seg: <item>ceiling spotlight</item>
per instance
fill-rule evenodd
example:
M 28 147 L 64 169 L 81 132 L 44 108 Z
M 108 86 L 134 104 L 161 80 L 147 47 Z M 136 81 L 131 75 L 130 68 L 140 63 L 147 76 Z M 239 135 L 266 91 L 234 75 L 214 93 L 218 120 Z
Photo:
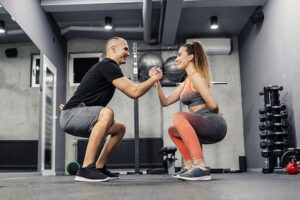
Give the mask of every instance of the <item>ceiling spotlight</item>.
M 105 27 L 103 27 L 107 30 L 111 30 L 112 28 L 112 18 L 110 17 L 105 17 Z
M 219 26 L 218 25 L 217 16 L 213 16 L 209 19 L 211 20 L 211 24 L 210 28 L 213 29 L 218 29 Z
M 0 20 L 0 34 L 4 34 L 6 32 L 5 27 L 5 22 L 2 20 Z

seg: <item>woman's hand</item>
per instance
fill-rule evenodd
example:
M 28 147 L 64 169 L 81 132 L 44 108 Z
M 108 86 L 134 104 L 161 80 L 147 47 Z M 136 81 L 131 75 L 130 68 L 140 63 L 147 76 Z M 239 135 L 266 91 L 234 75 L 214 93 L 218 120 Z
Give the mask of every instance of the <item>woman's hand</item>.
M 155 78 L 156 81 L 159 81 L 161 78 L 162 80 L 163 74 L 162 70 L 158 67 L 154 67 L 149 70 L 149 75 L 151 78 Z
M 160 72 L 162 70 L 160 68 L 155 66 L 156 67 L 151 68 L 149 71 L 149 77 L 152 77 Z

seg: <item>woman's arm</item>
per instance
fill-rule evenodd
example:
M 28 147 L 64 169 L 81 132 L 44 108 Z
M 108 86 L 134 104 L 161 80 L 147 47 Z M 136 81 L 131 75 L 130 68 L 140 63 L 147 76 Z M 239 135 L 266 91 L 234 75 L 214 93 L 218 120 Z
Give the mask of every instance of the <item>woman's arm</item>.
M 199 91 L 200 94 L 204 100 L 208 107 L 211 111 L 217 113 L 219 112 L 218 105 L 216 101 L 210 91 L 206 81 L 199 73 L 195 73 L 192 77 L 191 82 L 191 87 L 196 90 Z
M 155 84 L 157 89 L 158 96 L 161 104 L 163 107 L 170 105 L 179 100 L 181 91 L 182 91 L 182 84 L 174 90 L 171 94 L 167 96 L 165 95 L 161 85 L 159 81 L 158 80 Z M 154 76 L 158 73 L 161 72 L 161 69 L 157 67 L 153 67 L 153 68 L 149 70 L 149 75 L 150 77 Z
M 174 103 L 180 99 L 180 94 L 182 90 L 182 84 L 178 87 L 171 93 L 167 96 L 165 95 L 161 85 L 159 81 L 157 82 L 156 83 L 157 91 L 160 102 L 163 107 L 170 105 Z

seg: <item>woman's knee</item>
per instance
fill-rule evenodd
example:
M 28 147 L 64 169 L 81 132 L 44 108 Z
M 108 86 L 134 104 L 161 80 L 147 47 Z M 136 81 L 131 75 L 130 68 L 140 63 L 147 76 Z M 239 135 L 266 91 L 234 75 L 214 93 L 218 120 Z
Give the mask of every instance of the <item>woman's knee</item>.
M 171 138 L 174 137 L 180 138 L 180 136 L 175 126 L 172 126 L 168 128 L 168 133 Z
M 178 112 L 174 114 L 172 118 L 173 122 L 175 123 L 182 120 L 184 117 L 184 112 Z

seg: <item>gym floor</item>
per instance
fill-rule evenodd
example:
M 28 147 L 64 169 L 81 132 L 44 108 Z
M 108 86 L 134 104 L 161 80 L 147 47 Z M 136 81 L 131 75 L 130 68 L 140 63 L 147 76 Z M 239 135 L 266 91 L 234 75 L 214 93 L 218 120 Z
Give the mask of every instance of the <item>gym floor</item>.
M 204 181 L 190 182 L 178 180 L 168 175 L 120 175 L 120 179 L 101 183 L 82 183 L 74 181 L 74 176 L 50 176 L 48 177 L 42 176 L 38 173 L 0 173 L 0 189 L 1 199 L 9 200 L 12 199 L 33 200 L 50 199 L 60 200 L 67 199 L 99 199 L 104 200 L 109 199 L 113 200 L 120 199 L 124 200 L 147 199 L 155 200 L 160 199 L 178 199 L 183 200 L 187 199 L 216 200 L 233 200 L 238 199 L 247 200 L 276 200 L 299 199 L 300 193 L 299 189 L 300 175 L 292 175 L 273 173 L 275 174 L 264 174 L 256 172 L 246 172 L 248 173 L 231 174 L 212 174 L 213 180 L 209 181 Z

